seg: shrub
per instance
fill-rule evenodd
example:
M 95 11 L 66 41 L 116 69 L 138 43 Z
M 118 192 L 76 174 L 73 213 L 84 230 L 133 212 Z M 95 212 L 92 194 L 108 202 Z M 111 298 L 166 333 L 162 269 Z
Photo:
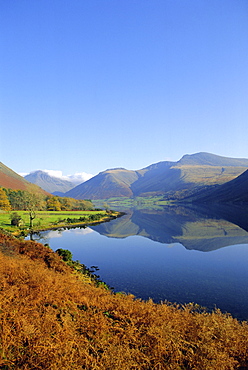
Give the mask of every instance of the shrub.
M 61 256 L 64 261 L 67 262 L 72 260 L 72 254 L 69 250 L 65 250 L 65 249 L 60 248 L 56 250 L 56 253 L 60 256 Z
M 10 217 L 11 221 L 11 225 L 16 226 L 21 226 L 22 223 L 23 225 L 23 222 L 20 215 L 17 214 L 17 212 L 13 212 L 15 213 L 12 213 Z

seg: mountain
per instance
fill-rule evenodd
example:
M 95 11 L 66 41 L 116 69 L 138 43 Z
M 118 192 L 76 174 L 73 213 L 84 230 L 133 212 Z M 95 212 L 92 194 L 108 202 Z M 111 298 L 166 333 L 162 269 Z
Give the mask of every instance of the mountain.
M 234 179 L 224 184 L 220 185 L 208 190 L 209 191 L 200 192 L 196 194 L 192 197 L 187 198 L 195 203 L 248 203 L 248 169 L 246 171 Z
M 44 171 L 39 170 L 37 171 L 32 172 L 24 177 L 26 180 L 32 183 L 37 185 L 46 191 L 50 193 L 56 193 L 56 195 L 60 195 L 66 192 L 75 187 L 76 186 L 72 182 L 55 177 L 51 176 L 47 173 Z
M 42 189 L 36 185 L 29 182 L 24 178 L 0 162 L 0 186 L 2 187 L 9 188 L 15 190 L 24 190 L 35 193 L 39 193 L 47 195 L 47 192 Z
M 248 162 L 248 159 L 242 158 L 233 158 L 220 156 L 209 153 L 203 152 L 199 152 L 201 153 L 197 153 L 190 155 L 186 154 L 180 159 L 178 163 L 185 165 L 199 165 L 220 166 L 234 166 L 236 167 L 241 166 L 239 167 L 247 166 Z
M 64 196 L 72 197 L 78 199 L 103 199 L 113 197 L 132 197 L 133 193 L 130 187 L 132 183 L 138 180 L 139 176 L 138 171 L 130 171 L 122 168 L 120 169 L 111 169 L 100 173 L 96 176 L 89 180 L 77 186 L 73 189 L 67 192 Z
M 129 197 L 155 195 L 160 195 L 164 196 L 175 192 L 194 191 L 202 187 L 207 187 L 211 185 L 222 184 L 233 179 L 238 176 L 248 168 L 248 159 L 229 158 L 215 155 L 210 153 L 203 152 L 184 156 L 177 162 L 164 161 L 153 164 L 141 170 L 133 171 L 121 168 L 111 169 L 102 172 L 82 184 L 79 185 L 64 195 L 78 199 L 107 199 L 113 197 Z

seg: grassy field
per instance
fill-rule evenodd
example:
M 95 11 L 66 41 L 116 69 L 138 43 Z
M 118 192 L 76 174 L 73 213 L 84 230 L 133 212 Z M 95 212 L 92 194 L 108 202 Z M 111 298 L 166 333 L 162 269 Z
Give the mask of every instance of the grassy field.
M 108 207 L 117 209 L 118 207 L 123 208 L 130 208 L 134 207 L 137 209 L 147 208 L 147 207 L 156 209 L 160 206 L 168 205 L 171 202 L 163 200 L 164 199 L 160 196 L 151 196 L 143 197 L 138 197 L 131 198 L 125 197 L 115 197 L 103 200 L 94 200 L 93 202 L 96 207 L 104 208 Z
M 119 214 L 116 211 L 110 214 L 105 211 L 37 211 L 35 218 L 33 221 L 33 230 L 35 231 L 53 228 L 57 227 L 72 226 L 86 224 L 91 224 L 97 222 L 101 222 L 106 220 L 111 217 L 115 217 Z M 30 228 L 30 219 L 28 211 L 15 211 L 21 218 L 23 222 L 23 225 L 18 227 L 11 225 L 11 215 L 14 212 L 0 212 L 0 227 L 1 228 L 14 234 L 18 234 L 28 232 Z

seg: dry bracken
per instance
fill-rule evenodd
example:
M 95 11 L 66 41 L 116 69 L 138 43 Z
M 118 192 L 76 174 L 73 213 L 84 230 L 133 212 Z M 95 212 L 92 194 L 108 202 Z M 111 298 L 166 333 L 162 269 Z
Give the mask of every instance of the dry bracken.
M 0 240 L 0 369 L 43 369 L 56 370 L 66 369 L 74 370 L 81 369 L 98 370 L 102 369 L 117 370 L 151 370 L 176 369 L 213 370 L 248 368 L 248 327 L 246 322 L 241 322 L 217 310 L 212 313 L 202 312 L 193 304 L 182 307 L 168 303 L 156 304 L 151 301 L 146 302 L 135 299 L 132 295 L 114 294 L 83 279 L 61 260 L 57 254 L 41 244 L 29 241 L 21 241 L 1 234 Z

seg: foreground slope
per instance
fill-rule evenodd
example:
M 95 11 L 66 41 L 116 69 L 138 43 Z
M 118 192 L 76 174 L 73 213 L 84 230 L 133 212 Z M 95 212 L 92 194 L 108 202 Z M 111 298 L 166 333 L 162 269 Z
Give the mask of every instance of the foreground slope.
M 38 186 L 34 184 L 32 184 L 2 163 L 0 161 L 0 187 L 3 187 L 15 190 L 24 190 L 35 193 L 40 193 L 47 196 L 47 192 L 42 189 Z
M 105 199 L 113 197 L 129 197 L 153 195 L 165 195 L 174 192 L 189 190 L 209 185 L 222 184 L 235 178 L 248 168 L 248 159 L 227 158 L 208 153 L 197 153 L 192 155 L 186 155 L 176 162 L 163 161 L 149 166 L 141 170 L 133 171 L 122 169 L 114 169 L 101 172 L 96 176 L 66 193 L 66 196 L 72 197 L 78 199 Z
M 108 290 L 95 286 L 81 274 L 73 272 L 54 252 L 38 243 L 29 241 L 19 241 L 0 234 L 0 277 L 1 285 L 0 308 L 0 367 L 4 369 L 60 369 L 71 370 L 84 369 L 88 370 L 97 369 L 125 370 L 134 369 L 146 370 L 188 369 L 231 370 L 248 367 L 248 326 L 246 322 L 240 323 L 228 315 L 224 315 L 217 311 L 213 313 L 202 312 L 199 307 L 191 304 L 183 308 L 166 304 L 155 304 L 151 301 L 144 302 L 122 294 L 113 294 Z

